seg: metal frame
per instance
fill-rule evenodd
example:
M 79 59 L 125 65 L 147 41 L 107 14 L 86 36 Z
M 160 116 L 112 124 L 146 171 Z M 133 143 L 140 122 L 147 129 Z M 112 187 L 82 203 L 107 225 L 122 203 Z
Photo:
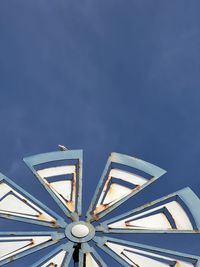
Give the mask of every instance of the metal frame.
M 137 243 L 125 241 L 122 241 L 121 239 L 105 237 L 95 237 L 94 240 L 96 243 L 96 245 L 112 257 L 117 261 L 124 266 L 128 266 L 126 267 L 133 266 L 125 262 L 118 254 L 114 252 L 106 246 L 106 242 L 111 242 L 116 243 L 120 245 L 124 245 L 128 248 L 132 248 L 133 247 L 146 251 L 154 253 L 163 254 L 168 256 L 182 258 L 188 260 L 192 260 L 196 261 L 194 267 L 200 267 L 200 257 L 188 254 L 173 251 L 159 248 L 145 245 Z M 178 265 L 178 261 L 174 259 L 173 258 L 174 264 L 176 261 L 178 267 L 179 266 L 181 267 L 181 265 Z
M 103 222 L 98 226 L 96 227 L 96 231 L 101 231 L 105 233 L 200 233 L 200 213 L 198 209 L 196 208 L 200 206 L 200 200 L 192 190 L 188 187 L 185 188 L 169 195 L 156 200 L 137 208 L 118 216 L 112 218 Z M 172 198 L 176 198 L 177 196 L 181 199 L 186 206 L 192 217 L 191 218 L 195 223 L 196 227 L 192 230 L 170 230 L 140 229 L 138 228 L 137 230 L 133 229 L 128 229 L 120 228 L 122 229 L 109 228 L 109 225 L 115 222 L 128 218 L 128 217 L 143 211 L 155 205 Z
M 65 251 L 66 253 L 66 254 L 64 258 L 61 266 L 59 267 L 67 267 L 71 261 L 74 250 L 74 243 L 70 242 L 61 245 L 52 251 L 47 255 L 32 265 L 31 267 L 45 267 L 46 262 L 47 262 L 55 257 L 56 254 L 62 251 Z
M 129 156 L 123 154 L 115 153 L 111 153 L 98 184 L 90 205 L 86 215 L 87 216 L 87 220 L 90 221 L 98 220 L 130 198 L 152 183 L 160 177 L 166 173 L 166 171 L 154 165 L 139 159 Z M 96 202 L 104 186 L 107 176 L 108 171 L 111 166 L 112 163 L 122 164 L 123 165 L 137 169 L 146 173 L 152 176 L 152 178 L 146 183 L 142 186 L 137 189 L 138 190 L 133 190 L 132 193 L 122 199 L 108 208 L 101 212 L 98 216 L 94 216 L 92 212 L 93 212 L 95 205 Z
M 81 247 L 79 255 L 79 263 L 78 267 L 87 267 L 86 264 L 84 257 L 84 254 L 89 253 L 93 256 L 92 257 L 94 256 L 95 260 L 100 264 L 99 267 L 107 267 L 107 265 L 100 256 L 94 248 L 95 247 L 88 246 L 90 245 L 86 243 L 82 243 L 84 244 L 81 244 Z
M 82 206 L 82 168 L 83 154 L 82 150 L 68 150 L 66 151 L 59 151 L 40 154 L 28 157 L 27 157 L 23 159 L 26 164 L 31 170 L 34 175 L 35 175 L 52 197 L 67 216 L 69 218 L 75 221 L 77 221 L 79 216 L 81 215 Z M 78 182 L 77 203 L 76 207 L 77 213 L 75 212 L 74 214 L 67 209 L 67 208 L 60 200 L 52 191 L 47 185 L 37 172 L 34 167 L 34 166 L 39 165 L 45 163 L 58 161 L 61 160 L 77 160 L 79 161 L 78 166 L 78 174 L 77 178 Z
M 0 260 L 0 266 L 8 263 L 12 261 L 20 258 L 29 254 L 37 251 L 43 248 L 45 248 L 51 245 L 55 244 L 61 240 L 61 239 L 65 238 L 64 234 L 56 232 L 0 232 L 0 238 L 5 237 L 9 237 L 10 241 L 15 240 L 12 238 L 19 237 L 24 237 L 22 236 L 30 237 L 30 248 L 21 252 L 17 253 L 18 252 L 15 253 L 11 256 L 8 255 L 11 254 L 10 252 L 4 260 Z M 32 238 L 36 237 L 39 236 L 48 236 L 52 238 L 50 240 L 35 246 L 34 247 L 34 243 L 31 242 Z
M 57 228 L 59 227 L 64 228 L 68 225 L 67 224 L 62 217 L 61 217 L 46 206 L 26 191 L 16 184 L 11 180 L 7 177 L 1 173 L 0 174 L 0 190 L 1 188 L 1 183 L 4 182 L 25 197 L 24 202 L 27 199 L 34 203 L 36 205 L 37 205 L 46 212 L 50 215 L 56 219 L 56 220 L 51 223 L 49 222 L 41 221 L 17 216 L 9 214 L 10 215 L 2 214 L 0 209 L 0 217 L 15 220 L 30 223 L 34 224 L 38 224 L 44 226 L 52 227 Z
M 125 155 L 117 153 L 112 153 L 108 160 L 87 213 L 87 222 L 79 221 L 81 213 L 82 189 L 82 150 L 72 150 L 68 151 L 63 151 L 46 153 L 33 156 L 23 159 L 32 172 L 39 180 L 64 212 L 73 222 L 67 224 L 64 219 L 58 215 L 2 174 L 0 174 L 0 193 L 2 189 L 1 184 L 5 183 L 18 193 L 23 196 L 24 202 L 29 201 L 56 220 L 52 222 L 46 221 L 41 221 L 36 219 L 21 217 L 13 212 L 9 214 L 9 208 L 4 215 L 0 209 L 0 217 L 30 223 L 38 224 L 44 226 L 56 228 L 57 227 L 64 228 L 64 233 L 56 232 L 0 232 L 0 243 L 4 240 L 1 237 L 8 237 L 10 241 L 16 241 L 12 251 L 8 250 L 7 257 L 0 261 L 0 265 L 3 265 L 34 252 L 51 245 L 56 244 L 63 238 L 65 243 L 61 244 L 37 262 L 32 265 L 32 267 L 45 267 L 45 264 L 54 259 L 62 251 L 67 252 L 60 267 L 67 267 L 73 258 L 75 267 L 93 267 L 98 265 L 100 267 L 108 267 L 105 263 L 92 245 L 92 247 L 86 242 L 94 241 L 98 247 L 103 250 L 116 260 L 123 266 L 131 266 L 122 257 L 107 246 L 105 242 L 113 242 L 128 248 L 135 247 L 145 251 L 150 251 L 151 256 L 156 253 L 167 255 L 166 258 L 170 255 L 179 258 L 193 259 L 196 263 L 193 267 L 200 267 L 200 259 L 199 257 L 167 250 L 107 237 L 104 236 L 100 237 L 95 236 L 96 232 L 101 232 L 109 234 L 118 233 L 200 233 L 200 214 L 198 211 L 200 204 L 200 199 L 188 188 L 179 191 L 130 211 L 106 221 L 95 227 L 91 223 L 96 220 L 97 221 L 109 212 L 116 208 L 131 197 L 156 180 L 166 172 L 163 169 L 141 160 Z M 110 229 L 109 224 L 122 220 L 136 213 L 137 214 L 156 205 L 164 201 L 179 197 L 186 210 L 192 221 L 194 228 L 192 231 L 182 230 L 170 230 L 124 229 Z M 78 171 L 77 179 L 78 181 L 76 201 L 76 212 L 70 212 L 67 208 L 47 185 L 36 171 L 35 166 L 45 163 L 49 163 L 60 160 L 78 160 Z M 108 173 L 112 167 L 112 163 L 116 163 L 143 171 L 153 177 L 147 182 L 108 208 L 106 208 L 96 216 L 93 213 L 95 206 L 102 189 L 104 188 Z M 83 224 L 88 227 L 89 231 L 88 235 L 82 238 L 73 236 L 71 229 L 75 224 Z M 34 247 L 34 238 L 35 238 L 49 235 L 49 239 L 40 243 L 36 242 Z M 86 266 L 86 259 L 87 255 L 91 256 L 90 261 L 90 266 Z M 21 248 L 19 241 L 25 242 L 25 248 Z M 147 255 L 147 253 L 141 253 L 137 255 Z

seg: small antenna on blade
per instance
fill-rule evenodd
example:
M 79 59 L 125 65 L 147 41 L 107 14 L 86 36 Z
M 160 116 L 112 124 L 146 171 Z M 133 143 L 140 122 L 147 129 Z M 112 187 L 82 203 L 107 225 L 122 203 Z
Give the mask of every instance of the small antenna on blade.
M 58 147 L 60 151 L 65 151 L 69 149 L 67 148 L 63 145 L 59 144 Z

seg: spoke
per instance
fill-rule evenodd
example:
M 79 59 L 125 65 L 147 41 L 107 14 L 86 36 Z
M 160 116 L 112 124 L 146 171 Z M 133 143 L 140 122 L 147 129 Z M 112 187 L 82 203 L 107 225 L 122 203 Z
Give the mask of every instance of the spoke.
M 70 242 L 66 243 L 68 244 L 63 244 L 58 247 L 51 252 L 40 260 L 31 266 L 34 267 L 50 267 L 50 266 L 54 267 L 58 266 L 63 267 L 68 267 L 70 262 L 71 261 L 74 249 L 74 243 Z
M 87 217 L 88 221 L 98 220 L 117 207 L 134 195 L 149 185 L 165 173 L 164 170 L 156 166 L 141 160 L 125 155 L 117 153 L 112 153 L 108 160 L 100 180 L 93 198 L 87 213 Z
M 82 187 L 82 150 L 70 150 L 66 151 L 60 151 L 35 155 L 24 159 L 25 163 L 26 163 L 33 173 L 39 180 L 52 197 L 67 216 L 73 220 L 78 220 L 78 215 L 81 215 Z
M 110 233 L 200 233 L 200 215 L 198 209 L 200 205 L 200 200 L 194 193 L 189 187 L 150 203 L 121 215 L 101 223 L 96 229 L 97 230 Z
M 163 249 L 153 247 L 125 241 L 122 241 L 119 239 L 103 237 L 95 237 L 94 240 L 99 247 L 124 266 L 143 267 L 147 267 L 151 266 L 156 267 L 195 267 L 200 266 L 200 258 L 196 256 L 181 253 Z
M 0 173 L 0 217 L 8 219 L 16 220 L 25 222 L 29 223 L 38 224 L 44 226 L 52 227 L 56 228 L 61 227 L 66 227 L 66 223 L 65 223 L 63 218 L 62 218 L 28 193 L 4 175 Z
M 0 232 L 0 265 L 3 265 L 10 262 L 22 257 L 39 250 L 54 244 L 58 242 L 62 239 L 65 238 L 65 235 L 57 232 L 8 232 L 10 233 L 4 232 Z
M 83 243 L 79 252 L 79 267 L 107 267 L 107 265 L 105 263 L 93 247 L 90 247 L 87 243 Z

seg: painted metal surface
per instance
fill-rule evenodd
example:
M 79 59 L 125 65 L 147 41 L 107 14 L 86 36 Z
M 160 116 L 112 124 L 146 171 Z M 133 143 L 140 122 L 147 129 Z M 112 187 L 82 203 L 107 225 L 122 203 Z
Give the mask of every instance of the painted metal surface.
M 95 229 L 93 225 L 87 222 L 81 221 L 81 220 L 77 222 L 74 222 L 68 225 L 65 230 L 65 234 L 68 239 L 73 242 L 78 243 L 84 243 L 89 241 L 92 240 L 95 235 Z M 89 231 L 90 232 L 86 235 L 82 237 L 79 237 L 73 234 L 73 228 L 81 225 L 87 227 L 87 228 Z
M 90 231 L 89 232 L 89 227 L 85 226 L 87 225 L 80 224 L 76 224 L 78 225 L 73 226 L 71 230 L 72 235 L 79 238 L 82 238 L 88 235 Z
M 98 220 L 117 207 L 134 195 L 156 180 L 166 172 L 166 171 L 154 165 L 133 157 L 117 153 L 111 153 L 104 170 L 87 213 L 87 220 L 90 221 Z M 133 172 L 129 172 L 125 170 L 113 167 L 114 164 L 118 164 L 120 166 L 125 166 L 133 169 Z M 136 174 L 135 170 L 148 174 L 151 178 L 146 178 Z
M 35 252 L 41 249 L 54 244 L 58 242 L 65 237 L 64 234 L 56 232 L 4 232 L 0 232 L 0 265 L 3 265 L 19 258 L 27 255 L 33 252 Z
M 199 211 L 200 199 L 188 188 L 179 191 L 101 223 L 95 227 L 93 222 L 98 220 L 163 175 L 165 171 L 156 166 L 141 160 L 125 155 L 114 153 L 110 156 L 86 216 L 87 220 L 83 221 L 79 218 L 81 214 L 82 188 L 82 150 L 65 150 L 42 154 L 26 158 L 24 160 L 33 173 L 64 212 L 66 216 L 62 218 L 5 176 L 0 173 L 0 217 L 53 228 L 53 232 L 0 232 L 0 266 L 54 244 L 58 245 L 51 252 L 32 265 L 32 267 L 67 267 L 73 261 L 75 267 L 106 267 L 107 265 L 93 246 L 88 243 L 93 241 L 97 243 L 97 248 L 107 253 L 123 266 L 146 267 L 200 267 L 199 257 L 143 245 L 102 236 L 102 232 L 108 234 L 117 233 L 200 233 L 200 215 Z M 71 223 L 66 222 L 67 217 L 71 219 Z M 58 233 L 55 228 L 60 228 Z
M 95 249 L 88 244 L 87 243 L 83 243 L 81 246 L 80 252 L 80 256 L 79 267 L 107 267 L 106 263 L 103 260 L 99 255 Z
M 65 243 L 67 244 L 62 244 L 47 255 L 32 265 L 31 267 L 50 267 L 48 266 L 55 267 L 65 267 L 69 266 L 70 261 L 71 261 L 74 250 L 74 243 L 70 242 Z
M 12 181 L 7 177 L 0 172 L 0 217 L 31 223 L 57 228 L 61 227 L 65 228 L 67 224 L 66 223 L 63 218 L 58 215 L 36 199 Z
M 131 242 L 123 241 L 119 239 L 106 237 L 95 237 L 94 239 L 98 246 L 124 266 L 145 267 L 169 267 L 173 266 L 180 267 L 200 267 L 200 258 L 196 256 L 176 252 L 168 250 L 164 250 L 159 248 L 153 247 Z
M 200 214 L 198 209 L 196 208 L 200 206 L 200 200 L 194 193 L 191 189 L 187 187 L 175 193 L 169 195 L 147 204 L 143 205 L 143 206 L 103 222 L 100 226 L 96 227 L 96 230 L 99 231 L 114 233 L 153 233 L 157 232 L 170 233 L 200 233 Z
M 82 188 L 82 161 L 83 159 L 82 150 L 68 150 L 66 151 L 62 151 L 46 153 L 41 154 L 25 158 L 24 157 L 24 161 L 38 179 L 62 209 L 68 217 L 76 221 L 81 214 Z M 58 162 L 62 162 L 60 166 L 54 166 L 46 168 L 42 168 L 36 169 L 37 166 L 41 166 L 48 163 Z M 69 164 L 71 160 L 77 160 L 77 163 L 73 165 Z M 60 176 L 60 180 L 55 179 L 51 183 L 49 177 L 59 178 Z M 71 173 L 72 179 L 68 179 L 67 175 Z M 62 166 L 64 160 L 67 164 Z

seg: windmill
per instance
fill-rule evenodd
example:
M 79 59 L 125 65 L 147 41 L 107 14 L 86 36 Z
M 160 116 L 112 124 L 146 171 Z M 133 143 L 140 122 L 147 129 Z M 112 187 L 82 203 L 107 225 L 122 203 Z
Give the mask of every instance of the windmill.
M 64 267 L 69 266 L 70 262 L 74 262 L 74 266 L 85 267 L 106 267 L 106 263 L 98 253 L 101 249 L 123 266 L 146 267 L 168 267 L 172 266 L 187 267 L 200 267 L 200 257 L 126 241 L 112 237 L 112 233 L 119 233 L 123 239 L 123 233 L 166 233 L 170 234 L 175 233 L 195 234 L 200 232 L 200 214 L 198 210 L 200 203 L 200 199 L 188 188 L 183 189 L 138 208 L 119 215 L 108 220 L 102 220 L 104 216 L 141 191 L 155 181 L 165 173 L 163 169 L 139 159 L 118 153 L 112 153 L 109 157 L 88 210 L 84 221 L 80 220 L 82 205 L 82 167 L 83 157 L 82 150 L 68 150 L 63 146 L 59 146 L 60 151 L 35 155 L 24 159 L 25 163 L 66 215 L 62 217 L 53 211 L 2 174 L 0 176 L 0 217 L 53 228 L 52 231 L 30 232 L 0 232 L 0 265 L 8 264 L 24 256 L 55 244 L 58 245 L 50 253 L 32 265 L 32 267 Z M 98 224 L 100 218 L 102 222 Z

